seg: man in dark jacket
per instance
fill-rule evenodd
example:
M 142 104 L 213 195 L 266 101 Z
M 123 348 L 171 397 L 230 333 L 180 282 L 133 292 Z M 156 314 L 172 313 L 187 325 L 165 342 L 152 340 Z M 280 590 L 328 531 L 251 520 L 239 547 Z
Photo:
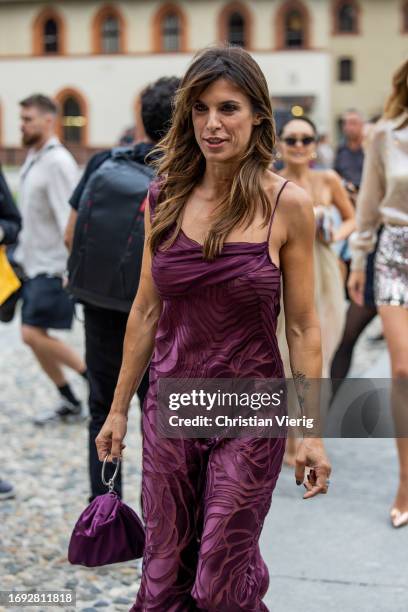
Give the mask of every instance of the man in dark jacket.
M 347 183 L 351 183 L 356 189 L 359 189 L 361 180 L 364 158 L 363 142 L 364 138 L 364 120 L 361 114 L 357 110 L 351 109 L 344 113 L 342 120 L 342 130 L 344 138 L 344 143 L 338 147 L 335 158 L 334 167 L 337 172 Z
M 15 243 L 19 232 L 21 228 L 21 217 L 15 204 L 0 166 L 0 244 L 7 245 Z
M 0 245 L 7 245 L 15 243 L 19 232 L 21 228 L 21 218 L 0 167 Z M 12 485 L 0 477 L 0 500 L 8 499 L 14 496 L 14 489 Z
M 121 365 L 124 339 L 128 313 L 93 305 L 82 300 L 84 304 L 86 359 L 90 386 L 89 407 L 91 417 L 89 427 L 89 463 L 91 487 L 91 500 L 99 495 L 107 492 L 101 480 L 101 466 L 96 452 L 95 439 L 109 412 Z M 140 95 L 137 106 L 136 141 L 132 157 L 134 161 L 144 164 L 146 156 L 163 136 L 170 125 L 172 109 L 172 101 L 180 80 L 172 77 L 160 79 L 145 89 Z M 78 207 L 88 181 L 93 173 L 112 155 L 111 151 L 104 151 L 91 158 L 82 178 L 70 200 L 72 209 L 65 236 L 65 242 L 68 249 L 72 250 Z M 144 376 L 137 393 L 142 406 L 148 387 L 148 371 Z M 121 496 L 122 490 L 121 470 L 119 470 L 115 483 L 115 489 Z M 107 479 L 111 477 L 114 465 L 108 463 L 106 471 Z

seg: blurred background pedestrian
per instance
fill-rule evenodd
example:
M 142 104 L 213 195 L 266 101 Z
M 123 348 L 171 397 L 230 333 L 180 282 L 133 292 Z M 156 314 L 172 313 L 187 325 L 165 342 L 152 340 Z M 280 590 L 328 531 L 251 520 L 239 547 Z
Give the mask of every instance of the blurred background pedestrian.
M 70 278 L 69 282 L 70 290 L 84 305 L 86 357 L 90 389 L 89 398 L 89 469 L 91 492 L 90 500 L 107 491 L 101 480 L 101 466 L 96 452 L 95 439 L 109 413 L 122 361 L 123 345 L 129 312 L 138 287 L 144 240 L 144 204 L 153 171 L 149 166 L 149 156 L 154 146 L 165 134 L 171 123 L 172 102 L 180 80 L 175 77 L 163 77 L 145 88 L 137 100 L 136 143 L 132 148 L 105 150 L 91 158 L 82 178 L 70 200 L 71 212 L 65 234 L 66 245 L 71 251 L 69 263 Z M 137 391 L 141 408 L 149 385 L 149 369 L 144 375 Z M 120 466 L 115 482 L 115 490 L 122 496 L 122 470 Z M 106 474 L 110 478 L 116 466 L 107 463 Z M 88 214 L 90 201 L 92 205 L 92 215 Z
M 327 377 L 333 353 L 340 339 L 344 324 L 345 304 L 344 288 L 337 256 L 331 247 L 335 243 L 348 237 L 354 229 L 354 209 L 338 175 L 334 170 L 318 170 L 311 167 L 311 162 L 316 160 L 317 130 L 313 122 L 306 118 L 294 118 L 283 125 L 280 135 L 280 144 L 284 166 L 281 175 L 297 184 L 306 190 L 314 203 L 316 222 L 315 261 L 315 295 L 316 305 L 319 316 L 322 334 L 323 376 Z M 334 209 L 337 210 L 341 220 L 340 226 L 335 227 Z
M 318 135 L 317 141 L 317 145 L 315 167 L 321 169 L 332 169 L 334 162 L 334 151 L 332 146 L 330 143 L 329 137 L 327 133 L 322 133 Z
M 21 101 L 21 128 L 23 144 L 30 149 L 20 172 L 20 207 L 23 220 L 23 226 L 15 256 L 16 261 L 22 266 L 25 276 L 22 293 L 22 339 L 31 349 L 43 370 L 57 388 L 60 398 L 57 408 L 36 416 L 34 422 L 38 425 L 61 420 L 67 421 L 81 416 L 81 403 L 74 393 L 62 369 L 65 365 L 86 379 L 86 367 L 82 360 L 70 346 L 49 334 L 48 329 L 71 329 L 75 305 L 63 288 L 63 280 L 67 259 L 67 251 L 63 241 L 63 237 L 69 213 L 68 199 L 78 179 L 78 167 L 73 157 L 55 135 L 57 107 L 53 99 L 41 94 L 35 94 Z
M 352 271 L 348 283 L 350 296 L 358 305 L 363 306 L 366 280 L 366 255 L 374 250 L 379 226 L 385 225 L 381 235 L 375 260 L 374 281 L 375 302 L 380 314 L 391 360 L 392 377 L 394 382 L 391 397 L 393 411 L 396 421 L 396 431 L 398 436 L 398 424 L 406 410 L 406 398 L 397 383 L 399 379 L 407 381 L 408 375 L 407 349 L 408 345 L 408 59 L 394 74 L 392 82 L 392 92 L 385 106 L 383 118 L 373 130 L 367 150 L 361 187 L 357 203 L 357 230 L 352 239 Z M 396 439 L 400 466 L 399 485 L 391 510 L 391 519 L 394 527 L 408 526 L 408 438 L 403 433 Z
M 314 245 L 315 283 L 315 302 L 320 324 L 322 345 L 322 376 L 327 378 L 333 354 L 340 340 L 344 325 L 345 315 L 345 300 L 344 285 L 340 270 L 338 257 L 332 248 L 333 244 L 348 237 L 354 229 L 354 209 L 338 174 L 332 170 L 318 170 L 311 167 L 317 155 L 316 150 L 318 135 L 315 124 L 307 117 L 293 118 L 283 125 L 280 134 L 280 150 L 284 166 L 281 175 L 297 184 L 307 191 L 313 201 L 316 221 L 316 239 Z M 286 374 L 290 377 L 290 368 L 283 312 L 278 319 L 278 339 Z M 284 460 L 287 465 L 295 464 L 296 444 L 294 438 L 288 438 Z M 334 211 L 342 221 L 336 228 Z
M 334 169 L 346 182 L 350 182 L 354 187 L 358 189 L 360 185 L 364 159 L 363 141 L 364 139 L 364 119 L 361 113 L 356 109 L 349 109 L 342 115 L 342 132 L 344 140 L 337 149 L 334 164 Z
M 381 225 L 377 232 L 377 240 L 374 250 L 367 255 L 364 294 L 363 304 L 358 304 L 352 300 L 349 301 L 342 338 L 333 357 L 330 374 L 332 381 L 333 398 L 341 384 L 342 380 L 347 376 L 351 365 L 354 350 L 357 342 L 363 332 L 369 324 L 378 314 L 374 296 L 374 261 L 380 233 L 381 233 Z M 343 271 L 346 284 L 346 294 L 348 297 L 347 286 L 351 260 L 351 253 L 348 240 L 346 240 L 340 251 L 340 258 L 344 266 Z M 364 124 L 363 152 L 368 145 L 374 127 L 380 116 L 375 116 Z M 345 185 L 351 197 L 351 201 L 355 204 L 358 195 L 359 187 L 345 181 Z M 370 341 L 379 341 L 385 339 L 382 333 L 372 337 Z M 360 176 L 359 185 L 362 181 Z

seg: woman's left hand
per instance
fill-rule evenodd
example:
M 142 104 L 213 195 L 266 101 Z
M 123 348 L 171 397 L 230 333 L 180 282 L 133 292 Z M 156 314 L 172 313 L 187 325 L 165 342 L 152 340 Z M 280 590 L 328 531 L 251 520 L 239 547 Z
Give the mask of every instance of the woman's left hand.
M 299 485 L 303 483 L 307 491 L 302 498 L 306 499 L 313 497 L 319 494 L 324 494 L 328 493 L 329 479 L 331 472 L 331 467 L 321 438 L 308 438 L 301 441 L 297 450 L 295 464 L 295 473 L 296 483 Z M 311 469 L 305 482 L 305 476 L 306 468 Z

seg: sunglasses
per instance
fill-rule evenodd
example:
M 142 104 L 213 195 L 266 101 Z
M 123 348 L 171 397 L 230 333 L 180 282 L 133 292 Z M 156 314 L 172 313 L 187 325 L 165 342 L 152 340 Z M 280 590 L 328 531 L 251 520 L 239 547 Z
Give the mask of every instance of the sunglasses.
M 299 141 L 303 146 L 307 146 L 315 142 L 315 137 L 311 136 L 306 136 L 302 138 L 291 137 L 287 137 L 282 140 L 286 145 L 291 146 L 295 146 Z

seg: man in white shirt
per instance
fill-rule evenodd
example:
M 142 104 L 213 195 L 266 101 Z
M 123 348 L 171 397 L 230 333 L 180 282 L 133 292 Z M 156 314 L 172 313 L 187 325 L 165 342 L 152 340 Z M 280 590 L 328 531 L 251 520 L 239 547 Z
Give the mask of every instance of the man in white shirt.
M 51 421 L 74 421 L 81 415 L 81 404 L 75 396 L 65 377 L 62 366 L 67 366 L 86 378 L 86 366 L 80 357 L 67 345 L 58 339 L 49 335 L 48 329 L 71 329 L 74 310 L 74 303 L 63 288 L 63 278 L 68 254 L 64 244 L 64 233 L 70 210 L 68 200 L 78 180 L 78 167 L 73 157 L 55 135 L 57 107 L 53 100 L 38 93 L 20 101 L 22 141 L 30 149 L 20 174 L 20 206 L 23 223 L 15 258 L 22 266 L 27 278 L 23 285 L 22 330 L 23 341 L 31 348 L 44 371 L 55 384 L 62 400 L 56 410 L 48 414 L 36 418 L 35 423 L 41 425 Z

